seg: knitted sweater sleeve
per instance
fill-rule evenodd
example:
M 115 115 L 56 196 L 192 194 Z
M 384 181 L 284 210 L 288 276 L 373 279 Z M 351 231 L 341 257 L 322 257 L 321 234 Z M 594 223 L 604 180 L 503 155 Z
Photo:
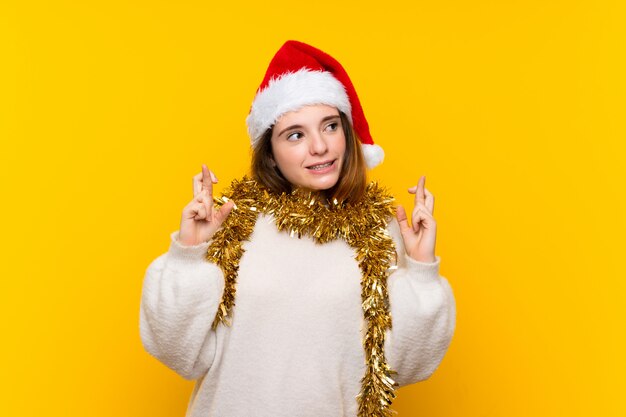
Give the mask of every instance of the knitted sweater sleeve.
M 144 278 L 140 306 L 140 332 L 141 340 L 146 351 L 187 380 L 198 378 L 206 373 L 212 364 L 216 349 L 216 333 L 211 326 L 221 299 L 224 286 L 223 274 L 218 266 L 204 259 L 210 242 L 204 242 L 194 246 L 184 246 L 177 241 L 179 230 L 170 234 L 171 240 L 169 250 L 157 258 L 148 266 Z
M 399 373 L 391 377 L 401 386 L 412 384 L 429 378 L 440 364 L 449 346 L 455 329 L 456 319 L 456 304 L 452 290 L 446 278 L 439 275 L 440 257 L 436 256 L 435 262 L 418 262 L 409 257 L 406 253 L 397 220 L 393 218 L 389 225 L 389 231 L 394 240 L 398 256 L 398 269 L 391 273 L 388 279 L 388 289 L 392 322 L 392 329 L 387 331 L 385 343 L 385 352 L 389 367 Z

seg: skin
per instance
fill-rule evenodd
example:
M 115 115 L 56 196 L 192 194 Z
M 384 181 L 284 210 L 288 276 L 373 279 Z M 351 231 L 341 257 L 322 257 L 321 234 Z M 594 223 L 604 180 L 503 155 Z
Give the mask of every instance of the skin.
M 399 223 L 406 251 L 408 256 L 417 261 L 430 263 L 437 261 L 434 254 L 436 239 L 436 222 L 433 217 L 434 203 L 434 197 L 432 193 L 425 188 L 425 176 L 421 176 L 417 185 L 409 188 L 408 192 L 415 195 L 411 222 L 413 226 L 409 225 L 405 209 L 400 204 L 397 208 L 396 216 Z
M 272 148 L 275 162 L 282 174 L 295 186 L 316 190 L 328 189 L 335 185 L 339 178 L 340 173 L 338 169 L 315 175 L 308 167 L 329 160 L 336 161 L 337 167 L 341 167 L 345 151 L 345 139 L 336 107 L 323 105 L 305 107 L 297 111 L 286 113 L 277 121 L 272 138 Z M 218 211 L 213 204 L 213 186 L 218 180 L 214 173 L 210 171 L 206 165 L 202 163 L 202 172 L 193 177 L 193 200 L 184 207 L 181 219 L 179 241 L 183 246 L 195 245 L 210 240 L 234 207 L 233 201 L 226 202 Z M 396 214 L 407 255 L 415 261 L 429 263 L 435 262 L 436 222 L 433 217 L 434 203 L 434 196 L 425 186 L 425 176 L 421 176 L 417 184 L 409 188 L 408 192 L 415 195 L 410 225 L 405 209 L 399 204 Z M 337 119 L 325 120 L 323 118 L 337 114 Z M 290 128 L 294 125 L 301 126 L 296 128 Z
M 201 173 L 193 177 L 193 187 L 194 197 L 192 201 L 185 206 L 182 213 L 178 239 L 181 244 L 187 246 L 195 245 L 210 240 L 230 213 L 234 205 L 233 201 L 228 201 L 218 210 L 214 209 L 213 198 L 213 184 L 218 182 L 217 177 L 203 164 Z
M 334 107 L 326 105 L 312 105 L 283 114 L 274 126 L 271 141 L 274 164 L 285 178 L 294 186 L 314 190 L 322 190 L 329 189 L 337 183 L 343 163 L 346 149 L 346 140 L 342 126 L 339 111 Z M 311 168 L 332 161 L 332 165 L 322 170 L 316 170 Z

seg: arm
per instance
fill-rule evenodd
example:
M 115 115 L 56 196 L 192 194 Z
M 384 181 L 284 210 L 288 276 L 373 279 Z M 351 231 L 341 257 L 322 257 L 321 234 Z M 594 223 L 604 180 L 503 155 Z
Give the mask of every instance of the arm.
M 454 333 L 456 320 L 456 307 L 454 295 L 447 279 L 439 275 L 440 257 L 436 256 L 436 262 L 418 262 L 409 257 L 406 253 L 398 222 L 394 217 L 390 223 L 388 229 L 394 241 L 398 255 L 398 268 L 388 277 L 388 289 L 392 322 L 392 329 L 386 332 L 385 349 L 387 361 L 390 367 L 399 373 L 392 376 L 400 386 L 408 385 L 429 378 L 439 365 L 445 355 Z
M 140 334 L 143 345 L 147 352 L 186 379 L 196 379 L 206 373 L 212 364 L 216 349 L 216 333 L 211 326 L 221 299 L 224 285 L 223 275 L 219 267 L 204 259 L 210 242 L 205 242 L 192 246 L 184 246 L 177 240 L 179 231 L 170 234 L 171 242 L 168 252 L 155 259 L 148 267 L 144 278 L 140 308 Z

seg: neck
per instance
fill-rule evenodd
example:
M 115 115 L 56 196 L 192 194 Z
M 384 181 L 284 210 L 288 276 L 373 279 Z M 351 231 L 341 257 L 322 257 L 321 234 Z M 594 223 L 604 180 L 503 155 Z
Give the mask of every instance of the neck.
M 297 195 L 310 195 L 318 200 L 328 200 L 328 190 L 318 190 L 312 189 L 305 187 L 297 186 L 292 184 L 292 194 Z

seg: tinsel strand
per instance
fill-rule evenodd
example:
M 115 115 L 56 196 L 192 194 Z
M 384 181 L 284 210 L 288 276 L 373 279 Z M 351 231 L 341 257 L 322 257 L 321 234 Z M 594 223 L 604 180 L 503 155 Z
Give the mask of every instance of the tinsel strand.
M 362 201 L 354 205 L 336 201 L 325 203 L 317 194 L 297 189 L 289 194 L 275 195 L 250 178 L 245 177 L 241 180 L 235 180 L 215 203 L 219 207 L 231 198 L 235 203 L 235 207 L 220 229 L 214 236 L 208 249 L 206 259 L 222 268 L 225 280 L 224 292 L 212 325 L 214 330 L 220 323 L 230 326 L 230 318 L 234 303 L 239 262 L 244 252 L 243 243 L 249 239 L 259 213 L 272 215 L 279 231 L 284 230 L 293 237 L 309 236 L 317 243 L 322 244 L 337 239 L 344 239 L 355 251 L 357 261 L 362 272 L 361 284 L 362 308 L 368 326 L 363 342 L 366 361 L 366 371 L 361 381 L 361 389 L 356 398 L 359 404 L 359 417 L 388 417 L 396 412 L 389 408 L 395 396 L 394 388 L 397 384 L 390 375 L 397 373 L 387 365 L 384 351 L 385 333 L 392 326 L 387 287 L 387 278 L 396 254 L 394 243 L 387 230 L 387 223 L 393 214 L 393 198 L 375 183 L 368 184 L 365 196 Z

